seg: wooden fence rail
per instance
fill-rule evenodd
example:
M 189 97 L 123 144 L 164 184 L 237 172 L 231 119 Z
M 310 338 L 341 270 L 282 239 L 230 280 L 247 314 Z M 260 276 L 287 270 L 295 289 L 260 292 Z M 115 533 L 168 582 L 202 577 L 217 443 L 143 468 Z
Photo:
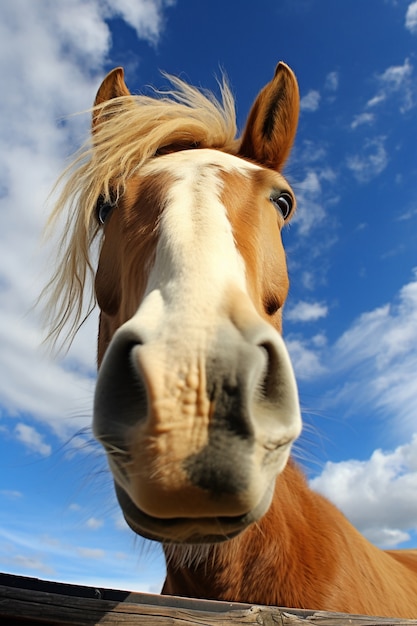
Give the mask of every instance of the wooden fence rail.
M 417 626 L 417 620 L 394 619 L 273 607 L 234 603 L 218 602 L 148 594 L 126 592 L 50 582 L 32 578 L 0 574 L 0 624 L 7 626 L 15 626 L 24 624 L 66 626 L 114 625 L 127 626 L 343 626 L 347 625 L 354 626 Z

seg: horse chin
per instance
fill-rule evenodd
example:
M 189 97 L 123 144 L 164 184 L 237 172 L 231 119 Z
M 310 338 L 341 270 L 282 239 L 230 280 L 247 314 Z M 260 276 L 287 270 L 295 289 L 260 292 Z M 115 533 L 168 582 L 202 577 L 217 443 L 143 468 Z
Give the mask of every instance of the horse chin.
M 258 505 L 248 513 L 242 515 L 194 518 L 170 518 L 166 519 L 154 517 L 140 510 L 131 499 L 124 489 L 115 482 L 115 491 L 126 522 L 135 533 L 145 538 L 165 544 L 214 544 L 223 542 L 234 538 L 263 516 L 269 508 L 272 497 L 273 489 L 267 491 Z

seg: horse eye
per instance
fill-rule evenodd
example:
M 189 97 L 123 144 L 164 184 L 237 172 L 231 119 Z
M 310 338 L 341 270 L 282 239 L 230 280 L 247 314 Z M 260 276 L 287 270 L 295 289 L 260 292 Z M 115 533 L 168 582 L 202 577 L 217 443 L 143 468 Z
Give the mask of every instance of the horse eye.
M 101 226 L 105 223 L 114 207 L 115 206 L 113 202 L 109 200 L 105 200 L 103 196 L 100 196 L 97 202 L 96 209 L 96 216 L 99 223 Z
M 285 221 L 290 214 L 294 203 L 293 198 L 290 193 L 286 192 L 281 192 L 278 194 L 271 195 L 270 200 L 274 205 L 281 213 Z

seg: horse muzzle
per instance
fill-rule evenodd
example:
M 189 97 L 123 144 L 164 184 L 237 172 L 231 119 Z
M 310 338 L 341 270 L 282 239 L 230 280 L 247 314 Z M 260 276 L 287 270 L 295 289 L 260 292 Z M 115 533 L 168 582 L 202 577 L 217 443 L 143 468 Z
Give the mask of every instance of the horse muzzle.
M 187 334 L 181 326 L 156 324 L 141 310 L 116 332 L 100 368 L 95 394 L 94 433 L 105 447 L 115 482 L 117 495 L 128 524 L 139 534 L 166 542 L 214 542 L 230 538 L 264 515 L 270 505 L 276 477 L 285 467 L 293 441 L 300 434 L 301 422 L 296 384 L 287 350 L 279 333 L 256 314 L 240 316 L 224 315 L 218 324 L 200 328 L 187 324 Z

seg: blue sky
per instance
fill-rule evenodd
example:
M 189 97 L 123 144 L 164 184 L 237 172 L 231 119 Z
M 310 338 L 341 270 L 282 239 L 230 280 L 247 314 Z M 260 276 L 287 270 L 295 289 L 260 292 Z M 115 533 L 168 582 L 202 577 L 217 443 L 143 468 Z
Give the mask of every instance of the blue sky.
M 242 129 L 250 106 L 260 88 L 270 79 L 278 60 L 285 60 L 297 74 L 302 98 L 299 129 L 293 154 L 285 171 L 298 196 L 298 215 L 284 234 L 292 288 L 285 308 L 284 332 L 299 382 L 305 430 L 294 452 L 308 472 L 312 486 L 329 496 L 371 541 L 385 547 L 417 546 L 417 2 L 408 0 L 257 0 L 154 0 L 6 0 L 0 4 L 1 155 L 0 184 L 0 571 L 64 581 L 158 592 L 165 573 L 159 546 L 135 538 L 124 523 L 115 501 L 104 455 L 88 434 L 95 375 L 96 313 L 83 327 L 67 355 L 54 358 L 40 345 L 43 337 L 41 313 L 31 308 L 53 265 L 53 248 L 40 246 L 40 235 L 48 212 L 46 200 L 55 179 L 88 132 L 88 115 L 71 116 L 90 107 L 103 76 L 115 65 L 125 66 L 127 83 L 134 92 L 148 85 L 163 86 L 160 69 L 179 75 L 193 83 L 216 91 L 216 79 L 222 68 L 227 72 L 237 100 L 238 124 Z

